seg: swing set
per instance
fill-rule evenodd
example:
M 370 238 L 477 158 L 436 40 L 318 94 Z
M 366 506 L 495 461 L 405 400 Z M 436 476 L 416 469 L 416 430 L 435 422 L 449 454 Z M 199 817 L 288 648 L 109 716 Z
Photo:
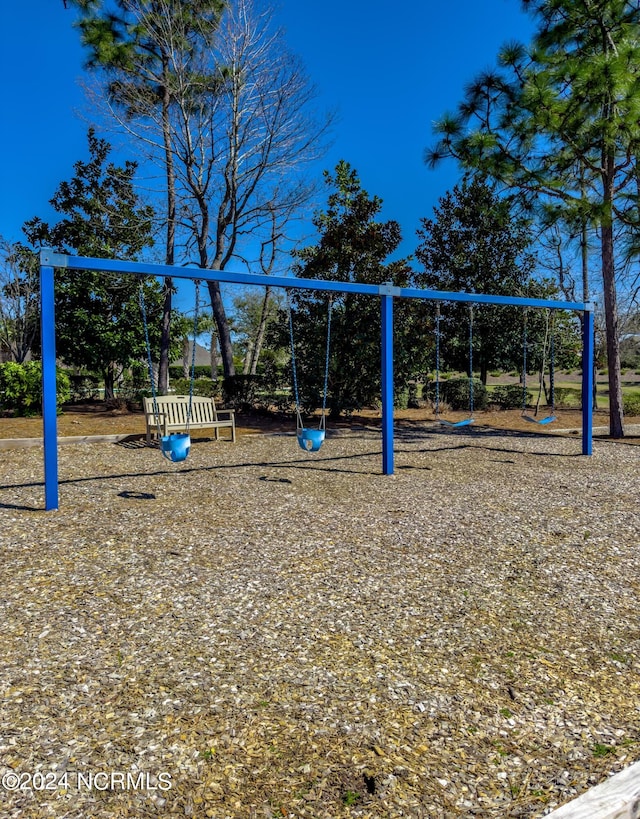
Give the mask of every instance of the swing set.
M 527 409 L 528 392 L 527 389 L 527 355 L 528 349 L 527 308 L 525 308 L 523 324 L 523 357 L 522 380 L 522 418 L 529 422 L 541 425 L 547 425 L 556 421 L 555 408 L 555 345 L 553 319 L 551 321 L 549 340 L 549 392 L 550 408 L 551 412 L 545 417 L 539 419 L 528 414 Z M 549 329 L 550 311 L 547 312 L 547 329 Z M 543 357 L 546 351 L 546 336 L 543 348 Z M 544 365 L 542 371 L 541 378 L 543 378 Z
M 435 327 L 436 349 L 436 369 L 435 392 L 435 415 L 438 422 L 442 425 L 452 428 L 458 428 L 468 426 L 475 422 L 474 415 L 473 359 L 473 304 L 469 304 L 469 339 L 468 343 L 469 351 L 468 357 L 469 361 L 468 379 L 469 401 L 469 414 L 467 418 L 454 422 L 441 417 L 440 412 L 440 355 L 441 333 L 441 319 L 440 304 L 438 303 L 436 309 L 436 323 Z
M 592 405 L 594 342 L 593 304 L 587 303 L 532 298 L 399 287 L 390 282 L 371 284 L 291 277 L 201 269 L 198 273 L 198 279 L 236 284 L 337 293 L 350 293 L 375 297 L 380 301 L 381 323 L 382 474 L 394 474 L 393 306 L 395 299 L 402 298 L 475 304 L 491 304 L 579 311 L 583 313 L 582 390 L 582 455 L 591 455 L 593 411 Z M 74 257 L 43 248 L 40 252 L 40 299 L 42 358 L 44 478 L 45 510 L 50 511 L 58 508 L 59 498 L 56 387 L 55 291 L 54 270 L 63 267 L 67 272 L 91 270 L 97 272 L 188 279 L 194 278 L 183 269 L 173 266 L 86 257 Z M 320 428 L 319 435 L 321 446 L 325 430 Z M 307 449 L 305 436 L 301 434 L 303 449 Z
M 326 337 L 326 349 L 321 411 L 318 429 L 304 426 L 299 396 L 293 320 L 293 313 L 290 302 L 289 291 L 287 291 L 287 303 L 290 334 L 290 347 L 296 415 L 296 435 L 299 446 L 306 452 L 318 452 L 326 437 L 326 411 L 330 358 L 331 321 L 332 313 L 332 297 L 329 298 Z M 200 303 L 199 295 L 200 281 L 195 280 L 195 302 L 193 328 L 193 342 L 190 372 L 189 399 L 186 423 L 186 432 L 165 435 L 160 437 L 160 448 L 164 457 L 172 462 L 180 462 L 186 460 L 190 452 L 191 442 L 189 426 L 191 418 L 195 376 L 195 359 Z M 148 325 L 148 319 L 144 296 L 144 290 L 141 282 L 139 290 L 139 303 L 143 322 L 148 369 L 152 395 L 153 410 L 157 427 L 160 428 L 159 413 Z
M 190 424 L 192 415 L 195 372 L 196 342 L 197 337 L 200 305 L 200 280 L 195 280 L 195 301 L 193 331 L 193 339 L 190 374 L 189 398 L 186 422 L 186 433 L 171 433 L 160 437 L 160 448 L 164 457 L 173 462 L 185 461 L 189 454 L 191 445 L 190 430 Z M 147 312 L 145 303 L 143 285 L 141 281 L 139 292 L 139 301 L 143 322 L 148 369 L 152 395 L 153 410 L 156 428 L 160 430 L 160 415 L 158 406 L 148 326 Z
M 326 336 L 326 350 L 321 412 L 318 428 L 314 429 L 305 426 L 303 422 L 299 396 L 292 309 L 288 289 L 287 291 L 287 304 L 290 338 L 291 361 L 296 415 L 296 435 L 299 446 L 306 452 L 317 452 L 321 447 L 326 437 L 326 408 L 329 374 L 332 306 L 332 298 L 329 296 Z
M 550 413 L 541 419 L 530 415 L 527 410 L 528 396 L 527 378 L 529 341 L 528 336 L 528 308 L 525 306 L 523 324 L 523 358 L 521 379 L 522 383 L 522 408 L 521 417 L 528 422 L 540 425 L 547 425 L 556 421 L 555 406 L 555 337 L 553 319 L 550 315 L 551 310 L 547 307 L 547 329 L 543 346 L 543 372 L 548 336 L 549 342 L 549 399 Z M 441 323 L 442 319 L 439 302 L 436 308 L 435 335 L 435 361 L 436 365 L 435 374 L 435 415 L 438 423 L 454 429 L 474 424 L 473 352 L 473 304 L 469 304 L 469 331 L 468 352 L 469 368 L 468 373 L 469 407 L 469 417 L 458 421 L 451 421 L 441 417 L 440 410 L 441 332 Z M 544 375 L 541 373 L 541 389 Z

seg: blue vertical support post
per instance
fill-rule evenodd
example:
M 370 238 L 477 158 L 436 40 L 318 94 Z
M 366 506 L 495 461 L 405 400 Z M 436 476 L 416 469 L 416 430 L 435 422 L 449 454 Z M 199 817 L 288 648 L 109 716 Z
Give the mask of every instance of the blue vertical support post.
M 40 269 L 41 311 L 42 388 L 43 402 L 42 407 L 43 417 L 45 509 L 49 511 L 58 509 L 58 476 L 56 364 L 54 286 L 54 267 L 43 264 Z
M 393 364 L 393 296 L 400 293 L 400 289 L 393 286 L 389 281 L 379 287 L 381 299 L 382 357 L 381 361 L 382 415 L 382 433 L 383 461 L 382 466 L 383 474 L 390 475 L 394 473 L 394 396 L 393 383 L 394 379 Z
M 593 305 L 587 303 L 583 316 L 582 382 L 582 455 L 592 455 L 593 417 L 593 389 L 594 367 L 594 320 Z

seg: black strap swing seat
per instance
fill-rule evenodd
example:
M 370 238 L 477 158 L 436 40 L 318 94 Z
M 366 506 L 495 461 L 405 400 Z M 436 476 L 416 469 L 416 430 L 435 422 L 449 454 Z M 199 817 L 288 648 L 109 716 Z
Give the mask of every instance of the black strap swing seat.
M 527 386 L 526 382 L 527 370 L 527 313 L 525 308 L 523 339 L 523 372 L 522 376 L 523 392 L 522 409 L 521 418 L 525 421 L 539 425 L 547 425 L 556 421 L 555 408 L 554 362 L 555 354 L 553 323 L 551 323 L 550 346 L 549 374 L 550 380 L 550 390 L 551 412 L 546 416 L 539 419 L 527 414 Z
M 287 294 L 287 303 L 289 319 L 291 357 L 296 414 L 296 437 L 300 448 L 309 453 L 319 451 L 326 437 L 326 402 L 327 398 L 330 355 L 331 322 L 332 310 L 332 299 L 329 297 L 328 309 L 326 343 L 325 365 L 322 406 L 319 424 L 317 429 L 306 427 L 303 421 L 300 406 L 297 376 L 292 310 L 288 291 Z
M 175 463 L 185 461 L 190 452 L 191 442 L 189 428 L 192 411 L 192 405 L 195 375 L 195 365 L 196 343 L 198 331 L 199 309 L 199 291 L 200 281 L 195 281 L 195 302 L 193 332 L 193 341 L 190 377 L 189 403 L 187 412 L 186 427 L 186 433 L 171 433 L 160 437 L 160 449 L 163 456 L 168 460 Z M 143 319 L 148 363 L 155 420 L 158 430 L 160 427 L 160 419 L 153 370 L 147 318 L 142 283 L 140 283 L 139 300 Z
M 468 418 L 460 420 L 455 422 L 442 418 L 438 418 L 438 422 L 443 425 L 451 427 L 461 427 L 470 425 L 475 422 L 475 418 Z
M 456 421 L 451 421 L 440 416 L 440 347 L 441 331 L 440 327 L 441 317 L 439 303 L 436 309 L 436 327 L 435 331 L 436 339 L 436 374 L 435 397 L 435 414 L 437 422 L 442 425 L 451 428 L 460 428 L 475 424 L 474 413 L 473 374 L 473 306 L 469 305 L 469 417 Z
M 552 414 L 540 419 L 524 414 L 522 415 L 523 420 L 541 425 L 545 425 L 553 422 L 557 420 L 556 416 Z

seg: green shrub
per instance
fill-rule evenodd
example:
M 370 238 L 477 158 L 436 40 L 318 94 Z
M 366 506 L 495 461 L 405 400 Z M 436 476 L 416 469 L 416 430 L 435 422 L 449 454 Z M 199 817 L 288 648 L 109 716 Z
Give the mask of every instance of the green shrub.
M 411 381 L 408 385 L 407 400 L 407 407 L 410 409 L 416 409 L 420 407 L 420 403 L 418 395 L 419 391 L 419 386 L 415 381 Z
M 208 378 L 195 378 L 193 388 L 193 394 L 205 397 L 213 397 L 217 400 L 221 398 L 221 390 L 219 381 Z M 189 395 L 191 383 L 190 379 L 179 378 L 169 382 L 172 389 L 177 395 Z
M 440 402 L 449 405 L 452 410 L 467 410 L 470 404 L 469 395 L 469 378 L 452 378 L 444 382 L 440 381 Z M 473 379 L 473 399 L 474 409 L 483 410 L 488 406 L 487 390 L 480 380 Z M 431 382 L 423 389 L 423 394 L 431 400 L 435 402 L 435 382 Z
M 623 395 L 623 414 L 629 416 L 640 416 L 640 394 L 636 393 L 625 395 Z
M 511 385 L 499 385 L 494 387 L 489 394 L 489 402 L 497 405 L 502 409 L 506 410 L 522 408 L 523 392 L 522 386 L 515 384 Z
M 211 367 L 208 365 L 195 365 L 195 379 L 206 378 L 211 378 Z M 169 367 L 169 377 L 170 381 L 178 380 L 183 378 L 183 366 L 174 364 Z M 190 361 L 189 359 L 189 374 L 190 372 Z
M 223 393 L 225 404 L 238 409 L 253 407 L 256 405 L 258 393 L 264 385 L 265 379 L 262 375 L 253 375 L 237 374 L 223 379 Z
M 408 408 L 408 404 L 409 396 L 408 390 L 404 389 L 402 390 L 394 392 L 394 407 L 397 409 L 404 410 Z
M 42 409 L 42 365 L 40 361 L 33 361 L 23 364 L 9 362 L 0 365 L 0 406 L 5 410 L 10 410 L 19 416 L 27 416 L 40 413 Z M 70 399 L 71 392 L 69 376 L 65 371 L 57 369 L 56 376 L 57 408 Z
M 555 406 L 561 408 L 575 409 L 581 407 L 581 391 L 579 388 L 563 387 L 556 387 L 554 391 Z
M 126 406 L 131 410 L 136 411 L 141 411 L 143 404 L 143 397 L 152 397 L 153 393 L 150 386 L 143 387 L 135 378 L 125 377 L 118 388 L 117 402 L 119 407 Z
M 70 400 L 75 402 L 86 400 L 94 400 L 99 398 L 100 392 L 99 393 L 100 380 L 98 377 L 90 375 L 73 375 L 69 375 L 70 385 Z

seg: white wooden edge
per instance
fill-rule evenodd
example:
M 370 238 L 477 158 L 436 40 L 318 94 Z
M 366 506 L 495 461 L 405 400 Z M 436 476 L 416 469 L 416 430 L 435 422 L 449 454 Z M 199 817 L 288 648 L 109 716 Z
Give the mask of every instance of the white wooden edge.
M 547 815 L 547 819 L 640 819 L 640 762 L 636 762 L 630 766 L 599 785 L 595 786 L 578 797 Z

